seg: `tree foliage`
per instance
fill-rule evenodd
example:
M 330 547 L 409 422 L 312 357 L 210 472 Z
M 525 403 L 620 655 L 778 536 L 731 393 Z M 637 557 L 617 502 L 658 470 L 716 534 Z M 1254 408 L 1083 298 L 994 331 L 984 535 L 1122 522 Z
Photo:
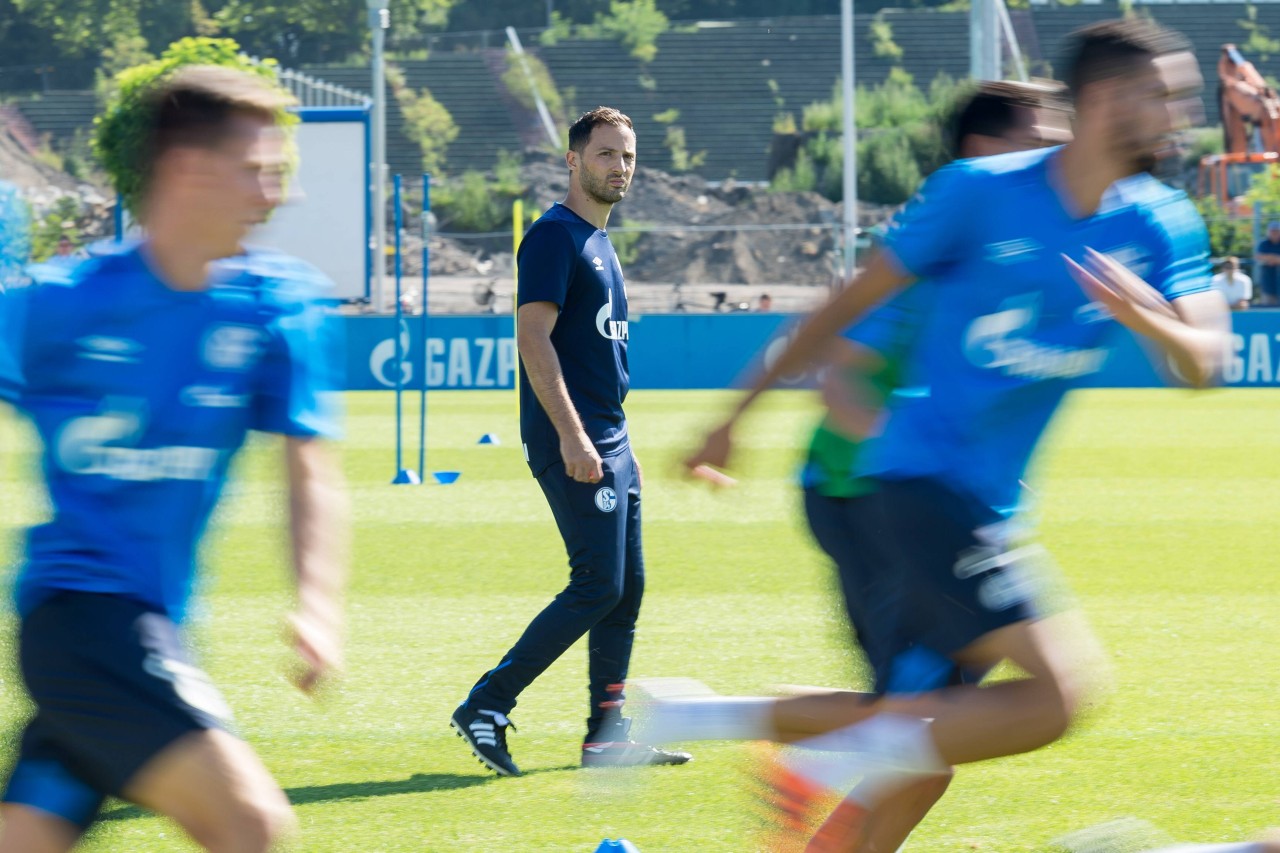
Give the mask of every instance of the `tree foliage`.
M 425 88 L 416 92 L 407 85 L 403 72 L 394 66 L 389 66 L 386 73 L 387 81 L 401 109 L 407 134 L 419 145 L 422 155 L 422 167 L 425 172 L 436 174 L 442 170 L 445 163 L 447 147 L 459 135 L 459 129 L 448 110 Z
M 142 136 L 150 122 L 144 97 L 153 85 L 180 67 L 191 65 L 217 65 L 240 69 L 274 82 L 276 65 L 273 60 L 253 63 L 244 58 L 236 42 L 229 39 L 186 38 L 172 44 L 158 59 L 123 70 L 115 76 L 109 88 L 105 110 L 95 120 L 93 150 L 130 212 L 136 216 L 142 190 L 144 148 Z M 297 122 L 297 117 L 283 110 L 277 120 L 287 129 Z
M 895 68 L 885 82 L 875 87 L 858 87 L 856 103 L 858 133 L 858 198 L 874 203 L 897 204 L 909 198 L 924 177 L 944 164 L 948 156 L 942 133 L 961 89 L 952 78 L 940 74 L 925 92 L 915 85 L 910 75 Z M 774 189 L 818 191 L 835 202 L 843 198 L 843 100 L 838 80 L 829 99 L 805 106 L 799 128 L 804 141 L 793 166 L 780 171 L 771 182 Z M 794 116 L 784 114 L 775 121 L 775 127 L 795 126 Z

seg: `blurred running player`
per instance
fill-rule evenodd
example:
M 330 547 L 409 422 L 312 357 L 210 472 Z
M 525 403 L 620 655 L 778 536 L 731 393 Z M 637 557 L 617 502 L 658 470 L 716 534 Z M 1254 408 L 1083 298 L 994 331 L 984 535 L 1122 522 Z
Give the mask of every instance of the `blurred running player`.
M 1060 738 L 1078 713 L 1090 676 L 1063 635 L 1063 618 L 1042 619 L 1030 568 L 1037 551 L 1012 539 L 1026 464 L 1065 392 L 1101 368 L 1109 353 L 1112 318 L 1148 339 L 1189 383 L 1213 382 L 1224 343 L 1225 308 L 1209 286 L 1206 233 L 1190 202 L 1145 174 L 1202 82 L 1193 56 L 1183 38 L 1144 20 L 1108 21 L 1077 31 L 1066 81 L 1076 109 L 1075 139 L 1062 148 L 957 162 L 932 176 L 889 235 L 885 250 L 842 292 L 805 322 L 782 355 L 687 464 L 726 464 L 736 421 L 765 388 L 821 356 L 831 339 L 868 309 L 921 278 L 932 281 L 932 305 L 910 360 L 910 376 L 930 393 L 892 397 L 882 432 L 859 459 L 856 471 L 875 483 L 852 517 L 849 539 L 857 543 L 868 611 L 890 613 L 873 665 L 878 683 L 897 685 L 897 693 L 863 706 L 863 720 L 806 742 L 844 760 L 794 762 L 788 778 L 818 789 L 845 790 L 856 779 L 871 822 L 891 818 L 893 795 L 920 780 L 945 776 L 951 766 L 1029 751 Z M 722 699 L 696 702 L 660 701 L 647 737 L 654 742 L 723 738 L 770 738 L 789 732 L 784 703 Z M 1009 659 L 1027 676 L 982 687 L 967 684 L 935 689 L 938 670 L 986 671 Z
M 250 75 L 221 68 L 189 66 L 148 93 L 148 123 L 133 154 L 146 170 L 139 214 L 146 239 L 66 272 L 66 278 L 30 287 L 2 308 L 16 331 L 2 341 L 15 367 L 0 375 L 0 393 L 28 415 L 43 441 L 43 469 L 52 507 L 51 520 L 30 530 L 17 589 L 20 671 L 35 706 L 3 797 L 0 852 L 27 853 L 68 850 L 94 819 L 105 796 L 119 797 L 174 819 L 200 846 L 213 851 L 268 851 L 294 821 L 285 795 L 247 744 L 232 733 L 226 703 L 185 649 L 181 627 L 194 581 L 197 546 L 225 481 L 229 463 L 251 429 L 282 434 L 288 482 L 297 606 L 291 620 L 301 688 L 310 691 L 339 665 L 345 568 L 345 503 L 337 470 L 321 440 L 336 428 L 327 398 L 329 354 L 315 297 L 326 283 L 312 268 L 284 255 L 242 249 L 241 242 L 280 200 L 286 158 L 277 118 L 287 96 Z
M 902 384 L 908 358 L 929 305 L 930 288 L 921 282 L 885 304 L 831 343 L 821 389 L 826 411 L 811 440 L 803 475 L 805 517 L 818 544 L 836 564 L 848 616 L 865 653 L 874 661 L 879 655 L 874 640 L 889 618 L 886 609 L 866 610 L 862 605 L 872 596 L 863 587 L 858 546 L 849 535 L 850 515 L 873 484 L 855 472 L 864 440 L 873 433 L 888 397 Z M 958 159 L 1009 153 L 1059 143 L 1069 138 L 1069 125 L 1057 88 L 1001 81 L 985 83 L 958 104 L 947 130 L 948 144 Z M 781 712 L 794 718 L 793 730 L 800 725 L 818 732 L 846 724 L 859 714 L 868 695 L 845 691 L 797 697 L 787 702 Z M 894 825 L 881 824 L 862 827 L 868 849 L 895 849 L 947 787 L 949 774 L 923 781 L 899 795 L 900 802 L 912 804 Z M 963 673 L 940 657 L 936 685 L 980 680 L 981 673 Z M 896 685 L 876 682 L 874 691 L 882 693 L 895 689 Z M 839 831 L 839 819 L 828 826 L 828 836 Z

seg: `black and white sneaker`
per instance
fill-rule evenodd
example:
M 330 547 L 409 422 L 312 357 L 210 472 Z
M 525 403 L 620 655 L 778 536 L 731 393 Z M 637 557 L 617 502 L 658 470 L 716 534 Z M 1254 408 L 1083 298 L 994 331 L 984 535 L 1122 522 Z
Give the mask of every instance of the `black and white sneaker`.
M 628 767 L 658 765 L 678 765 L 686 763 L 692 759 L 691 753 L 663 749 L 647 744 L 638 743 L 629 739 L 630 719 L 623 719 L 605 725 L 590 734 L 582 746 L 582 767 Z
M 521 772 L 511 757 L 506 740 L 506 729 L 510 726 L 514 732 L 516 727 L 503 713 L 489 710 L 472 710 L 463 703 L 453 714 L 450 723 L 460 737 L 466 741 L 474 754 L 482 764 L 502 776 L 520 776 Z

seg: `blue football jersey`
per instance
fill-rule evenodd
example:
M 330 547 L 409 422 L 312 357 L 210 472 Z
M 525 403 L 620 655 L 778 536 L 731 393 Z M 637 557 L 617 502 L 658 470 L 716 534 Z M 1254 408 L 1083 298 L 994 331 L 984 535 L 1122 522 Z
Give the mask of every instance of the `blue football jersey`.
M 17 583 L 18 612 L 26 613 L 59 590 L 120 595 L 156 608 L 180 622 L 192 587 L 197 545 L 224 483 L 230 460 L 251 429 L 302 437 L 329 435 L 335 432 L 333 348 L 324 310 L 315 299 L 328 284 L 317 271 L 287 256 L 258 251 L 213 265 L 209 290 L 188 293 L 168 288 L 150 270 L 142 247 L 130 246 L 10 296 L 3 311 L 8 356 L 0 359 L 0 393 L 29 415 L 43 441 L 42 467 L 52 505 L 52 519 L 28 532 L 26 561 Z
M 0 292 L 25 284 L 24 268 L 28 264 L 31 246 L 30 221 L 26 203 L 14 185 L 0 181 Z
M 1063 254 L 1081 263 L 1086 246 L 1110 255 L 1172 300 L 1209 289 L 1208 242 L 1203 223 L 1186 197 L 1144 174 L 1120 181 L 1108 190 L 1097 213 L 1081 219 L 1067 210 L 1054 186 L 1057 148 L 956 162 L 932 175 L 887 237 L 886 250 L 908 274 L 930 280 L 932 305 L 916 340 L 908 373 L 912 381 L 929 387 L 929 394 L 893 397 L 884 431 L 863 456 L 861 473 L 887 478 L 936 477 L 1007 514 L 1017 508 L 1020 482 L 1034 448 L 1066 391 L 1104 366 L 1116 324 L 1098 304 L 1092 303 L 1068 271 Z
M 623 405 L 629 388 L 627 298 L 622 269 L 607 234 L 558 202 L 532 225 L 518 249 L 518 305 L 542 301 L 554 303 L 561 309 L 550 337 L 561 366 L 569 396 L 582 421 L 586 433 L 602 456 L 614 455 L 629 446 Z M 526 458 L 536 475 L 560 459 L 559 436 L 530 385 L 521 360 L 520 373 L 521 432 Z

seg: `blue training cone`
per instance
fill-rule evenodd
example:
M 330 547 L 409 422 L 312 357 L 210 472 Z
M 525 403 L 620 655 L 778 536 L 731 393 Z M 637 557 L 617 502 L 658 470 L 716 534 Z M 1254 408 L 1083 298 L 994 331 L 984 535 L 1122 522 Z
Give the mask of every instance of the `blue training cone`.
M 461 474 L 459 471 L 435 471 L 432 475 L 439 485 L 450 485 L 457 481 Z
M 420 484 L 420 479 L 415 471 L 408 469 L 401 469 L 394 478 L 392 484 L 408 484 L 415 485 Z
M 594 853 L 640 853 L 633 843 L 623 838 L 620 838 L 616 840 L 606 838 L 601 843 Z
M 480 438 L 477 443 L 483 445 L 498 445 L 502 443 L 496 434 L 490 433 L 485 433 Z

